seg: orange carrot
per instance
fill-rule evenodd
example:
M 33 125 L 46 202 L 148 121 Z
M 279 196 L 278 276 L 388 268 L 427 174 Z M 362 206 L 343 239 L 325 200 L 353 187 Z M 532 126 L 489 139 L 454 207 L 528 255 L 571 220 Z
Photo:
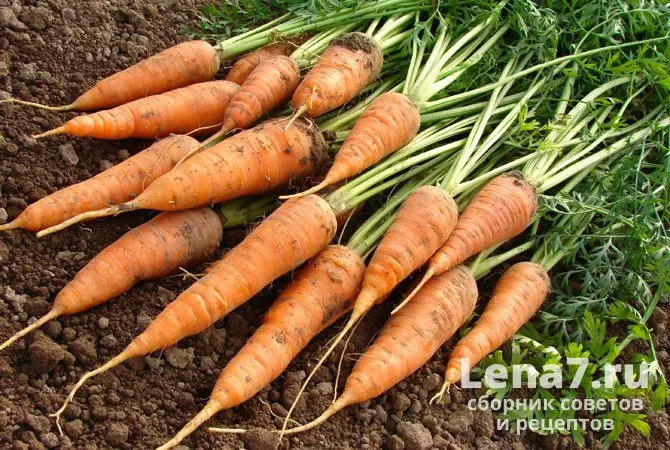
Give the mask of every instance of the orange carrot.
M 428 259 L 445 241 L 452 231 L 457 219 L 457 206 L 442 188 L 434 186 L 423 186 L 414 190 L 402 204 L 394 221 L 384 235 L 366 270 L 361 290 L 354 304 L 352 313 L 343 329 L 337 336 L 304 382 L 287 415 L 287 421 L 302 393 L 316 371 L 354 325 L 375 305 L 385 300 L 395 287 L 415 270 L 422 266 Z
M 317 171 L 326 157 L 327 146 L 323 137 L 316 126 L 303 119 L 285 131 L 284 119 L 274 119 L 266 122 L 250 130 L 244 131 L 189 159 L 174 169 L 157 179 L 132 201 L 101 210 L 81 214 L 58 225 L 41 231 L 38 237 L 60 230 L 80 221 L 117 214 L 121 212 L 139 209 L 176 210 L 214 204 L 242 196 L 266 193 L 286 184 L 296 177 L 307 176 Z
M 87 180 L 55 192 L 30 205 L 10 223 L 0 226 L 0 231 L 18 228 L 22 228 L 32 231 L 37 231 L 53 226 L 84 212 L 93 211 L 132 200 L 157 178 L 166 173 L 185 155 L 199 145 L 197 140 L 188 136 L 171 136 L 159 141 L 121 163 Z
M 535 190 L 523 177 L 520 173 L 515 171 L 498 176 L 486 184 L 469 202 L 459 217 L 452 234 L 442 247 L 430 259 L 427 272 L 421 281 L 407 299 L 411 298 L 428 279 L 451 268 L 483 250 L 506 241 L 519 234 L 529 226 L 537 209 L 537 198 Z
M 191 152 L 194 153 L 234 129 L 245 129 L 255 124 L 265 115 L 286 102 L 291 96 L 300 82 L 300 69 L 295 61 L 287 56 L 274 56 L 260 63 L 251 73 L 232 98 L 225 111 L 222 129 L 202 143 L 201 147 Z
M 152 95 L 159 94 L 196 83 L 203 82 L 212 79 L 219 69 L 219 58 L 214 47 L 204 41 L 196 40 L 182 43 L 169 48 L 103 80 L 77 98 L 74 102 L 68 105 L 57 107 L 51 107 L 35 103 L 12 99 L 10 102 L 43 108 L 51 110 L 75 110 L 90 111 L 111 108 Z
M 291 104 L 298 115 L 304 112 L 309 117 L 314 118 L 343 105 L 354 97 L 366 86 L 375 80 L 379 75 L 383 61 L 382 51 L 376 41 L 363 33 L 353 32 L 333 41 L 314 66 L 307 74 L 294 93 Z
M 192 85 L 165 93 L 136 100 L 115 108 L 91 114 L 75 117 L 59 127 L 32 137 L 39 138 L 52 135 L 65 134 L 78 137 L 89 137 L 101 139 L 154 138 L 166 136 L 173 133 L 182 134 L 201 129 L 210 128 L 221 123 L 227 104 L 240 87 L 236 84 L 225 81 L 212 81 Z
M 288 430 L 289 434 L 305 431 L 317 426 L 342 409 L 347 406 L 369 400 L 381 394 L 425 364 L 434 354 L 465 322 L 472 313 L 477 299 L 478 292 L 476 283 L 470 271 L 465 266 L 457 266 L 429 281 L 405 308 L 389 319 L 374 342 L 360 358 L 354 367 L 339 398 L 320 416 L 310 423 Z
M 162 213 L 151 220 L 129 231 L 94 257 L 57 295 L 51 310 L 45 316 L 13 336 L 0 346 L 1 351 L 13 342 L 45 323 L 62 315 L 71 315 L 88 309 L 105 302 L 125 292 L 140 281 L 160 278 L 182 267 L 202 262 L 218 248 L 222 237 L 222 225 L 215 212 L 208 208 L 200 208 L 191 210 Z
M 532 262 L 521 262 L 512 266 L 501 276 L 494 289 L 490 300 L 476 324 L 465 337 L 458 342 L 449 357 L 445 378 L 445 384 L 441 390 L 434 398 L 440 398 L 450 385 L 460 381 L 463 372 L 471 369 L 486 356 L 502 345 L 536 313 L 550 292 L 551 282 L 546 270 L 541 266 Z
M 59 417 L 73 398 L 75 393 L 89 378 L 106 371 L 131 358 L 173 345 L 185 337 L 201 332 L 255 295 L 264 287 L 280 276 L 295 268 L 325 248 L 336 232 L 336 217 L 329 204 L 318 196 L 309 196 L 284 203 L 259 225 L 237 246 L 228 252 L 221 261 L 212 267 L 210 272 L 181 294 L 160 313 L 144 332 L 135 338 L 122 352 L 102 366 L 85 374 L 73 388 L 63 406 L 54 416 Z
M 403 147 L 415 137 L 420 127 L 420 117 L 417 105 L 408 97 L 403 94 L 390 92 L 383 94 L 374 100 L 362 114 L 336 154 L 335 159 L 324 180 L 312 188 L 298 195 L 303 195 L 314 193 L 326 187 L 362 172 L 383 158 Z
M 158 450 L 172 448 L 220 410 L 231 408 L 249 399 L 282 373 L 290 363 L 311 339 L 350 309 L 362 282 L 365 266 L 361 257 L 347 247 L 331 245 L 314 257 L 298 274 L 289 286 L 272 305 L 265 316 L 262 324 L 246 344 L 221 372 L 209 400 L 202 410 L 173 438 Z
M 278 42 L 260 48 L 244 55 L 235 62 L 226 76 L 226 80 L 242 85 L 246 81 L 248 76 L 263 62 L 275 56 L 289 56 L 295 50 L 296 45 L 290 42 Z

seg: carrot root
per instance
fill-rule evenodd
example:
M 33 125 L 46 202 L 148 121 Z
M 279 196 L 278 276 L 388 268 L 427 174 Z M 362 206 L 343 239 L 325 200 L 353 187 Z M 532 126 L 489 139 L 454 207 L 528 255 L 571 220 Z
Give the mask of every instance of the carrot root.
M 59 224 L 47 228 L 36 233 L 37 238 L 41 238 L 53 233 L 60 231 L 73 225 L 80 222 L 94 219 L 106 217 L 128 211 L 132 211 L 138 208 L 132 201 L 124 204 L 111 206 L 111 207 L 96 211 L 89 211 L 78 215 Z
M 37 134 L 30 137 L 33 139 L 38 139 L 54 135 L 64 134 L 67 132 L 66 127 L 62 126 L 45 132 L 40 134 Z
M 365 297 L 362 299 L 368 301 L 362 301 L 360 296 L 357 300 L 351 315 L 344 327 L 335 338 L 324 354 L 319 360 L 302 385 L 286 415 L 280 434 L 280 442 L 287 429 L 287 427 L 291 415 L 301 397 L 312 378 L 348 332 L 352 329 L 356 323 L 360 321 L 363 317 L 374 305 L 374 298 Z M 331 407 L 336 404 L 334 402 Z
M 392 310 L 391 315 L 395 314 L 401 310 L 420 290 L 434 275 L 434 270 L 429 268 L 423 277 L 417 285 L 407 297 L 397 306 Z
M 56 106 L 50 106 L 34 102 L 27 101 L 14 98 L 4 100 L 0 101 L 0 104 L 9 103 L 13 103 L 26 106 L 30 106 L 42 109 L 53 111 L 67 111 L 75 109 L 74 102 L 68 105 Z
M 343 395 L 342 395 L 323 412 L 318 418 L 313 421 L 298 427 L 296 427 L 283 431 L 280 435 L 279 442 L 284 435 L 289 435 L 306 431 L 324 423 L 327 419 L 351 404 L 351 401 Z
M 60 417 L 74 397 L 79 388 L 81 388 L 86 381 L 91 378 L 109 370 L 117 366 L 136 355 L 135 353 L 126 348 L 126 349 L 103 365 L 95 369 L 84 374 L 70 392 L 64 403 L 58 411 L 49 415 L 50 417 L 54 417 L 60 434 L 63 437 L 63 432 L 60 423 Z
M 303 114 L 306 109 L 306 108 L 305 104 L 295 111 L 288 121 L 287 125 L 284 127 L 285 131 L 289 129 L 294 122 Z
M 451 387 L 452 383 L 446 380 L 445 381 L 440 390 L 430 399 L 429 404 L 431 405 L 436 402 L 439 403 L 443 400 L 444 395 L 449 393 L 450 385 Z
M 175 168 L 182 164 L 186 160 L 192 156 L 199 153 L 206 148 L 209 144 L 214 143 L 223 136 L 234 129 L 225 123 L 224 123 L 221 129 L 213 135 L 208 138 L 204 141 L 196 148 L 190 151 L 185 155 L 175 164 L 174 168 Z
M 45 315 L 32 324 L 26 327 L 20 331 L 15 334 L 0 345 L 0 351 L 1 351 L 8 347 L 17 340 L 26 335 L 32 331 L 40 327 L 46 323 L 60 316 L 62 312 L 57 308 L 53 308 Z
M 295 194 L 279 196 L 279 200 L 287 200 L 293 198 L 299 198 L 307 195 L 314 194 L 326 187 L 331 183 L 326 179 L 320 183 L 309 189 Z
M 201 425 L 217 413 L 221 408 L 216 400 L 212 399 L 204 406 L 202 410 L 187 423 L 174 437 L 155 450 L 165 450 L 170 449 L 176 446 L 197 429 Z
M 10 222 L 2 225 L 0 225 L 0 232 L 5 231 L 11 230 L 13 229 L 20 228 L 23 226 L 20 219 L 17 216 L 17 218 Z
M 213 427 L 209 427 L 207 430 L 211 432 L 217 433 L 228 434 L 242 434 L 247 432 L 247 430 L 239 428 L 229 428 Z

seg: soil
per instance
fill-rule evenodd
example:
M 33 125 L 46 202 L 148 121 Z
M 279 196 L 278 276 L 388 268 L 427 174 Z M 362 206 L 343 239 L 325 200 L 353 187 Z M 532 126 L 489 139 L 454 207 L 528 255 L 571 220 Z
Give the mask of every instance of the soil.
M 0 355 L 0 449 L 55 449 L 154 448 L 171 436 L 204 405 L 218 373 L 259 324 L 263 312 L 289 278 L 282 279 L 206 332 L 182 341 L 178 346 L 128 363 L 89 382 L 80 391 L 62 419 L 63 437 L 48 414 L 58 409 L 70 387 L 84 373 L 118 353 L 177 294 L 192 282 L 192 274 L 180 274 L 154 282 L 142 283 L 114 301 L 84 313 L 50 322 Z M 186 38 L 181 29 L 194 23 L 198 7 L 207 1 L 193 0 L 132 1 L 0 0 L 0 94 L 54 105 L 67 104 L 93 82 Z M 464 404 L 482 392 L 452 389 L 443 405 L 429 406 L 427 401 L 440 386 L 447 353 L 445 348 L 422 369 L 374 401 L 348 408 L 316 430 L 284 440 L 286 448 L 490 449 L 579 448 L 567 437 L 495 432 L 493 415 L 487 411 L 469 411 Z M 29 203 L 64 186 L 84 180 L 146 146 L 147 142 L 132 140 L 113 142 L 56 137 L 37 142 L 27 136 L 52 128 L 75 113 L 57 113 L 6 104 L 0 107 L 0 220 L 11 220 Z M 93 255 L 148 217 L 147 213 L 132 213 L 79 226 L 40 240 L 21 230 L 0 235 L 0 341 L 47 311 L 53 297 Z M 316 338 L 283 375 L 253 399 L 232 410 L 218 414 L 208 425 L 274 428 L 319 354 L 338 329 L 337 325 Z M 275 444 L 272 434 L 214 435 L 202 428 L 184 442 L 184 448 L 225 448 L 272 449 Z M 335 351 L 294 416 L 302 423 L 318 415 L 330 401 L 339 353 Z M 343 369 L 343 378 L 387 317 L 393 299 L 367 316 L 349 346 Z M 662 448 L 669 439 L 670 420 L 665 412 L 650 415 L 652 434 L 650 441 L 628 430 L 617 448 Z M 651 320 L 659 338 L 657 350 L 664 365 L 668 365 L 667 310 L 658 311 Z M 226 232 L 223 248 L 233 246 L 244 237 L 244 228 Z M 587 437 L 588 448 L 601 448 L 592 435 Z M 191 269 L 196 277 L 205 266 Z M 482 290 L 491 284 L 485 279 Z

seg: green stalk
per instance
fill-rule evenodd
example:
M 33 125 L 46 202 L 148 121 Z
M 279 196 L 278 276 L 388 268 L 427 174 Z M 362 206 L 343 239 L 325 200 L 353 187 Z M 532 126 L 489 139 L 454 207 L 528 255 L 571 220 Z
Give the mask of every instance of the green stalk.
M 526 93 L 520 102 L 515 105 L 511 110 L 488 136 L 486 140 L 478 147 L 472 147 L 462 152 L 459 156 L 459 161 L 441 184 L 446 191 L 452 195 L 453 190 L 466 178 L 485 156 L 489 151 L 491 147 L 507 133 L 509 129 L 516 120 L 521 109 L 533 96 L 537 94 L 546 81 L 546 79 L 541 79 L 532 86 Z M 495 96 L 492 96 L 492 100 L 495 101 Z M 497 88 L 495 92 L 501 88 Z
M 398 84 L 397 78 L 393 77 L 382 81 L 374 91 L 373 91 L 362 100 L 358 102 L 355 106 L 343 112 L 337 110 L 333 117 L 323 122 L 317 121 L 321 131 L 336 131 L 345 129 L 352 125 L 372 102 L 380 95 L 386 92 L 398 92 L 402 87 L 402 83 Z
M 297 48 L 290 56 L 297 64 L 300 69 L 305 69 L 312 66 L 320 55 L 330 44 L 330 42 L 353 30 L 359 26 L 360 22 L 355 22 L 333 29 L 323 31 L 314 36 Z
M 266 195 L 259 197 L 243 197 L 223 203 L 218 209 L 218 214 L 221 220 L 223 229 L 228 229 L 237 227 L 266 215 L 278 207 L 279 204 L 275 195 Z
M 539 181 L 537 188 L 538 192 L 544 192 L 559 184 L 593 165 L 621 152 L 627 148 L 643 141 L 655 132 L 657 129 L 670 127 L 670 117 L 665 117 L 659 121 L 655 126 L 650 126 L 637 131 L 619 140 L 605 148 L 573 164 L 561 171 L 548 177 L 542 177 Z
M 432 98 L 455 81 L 469 69 L 481 60 L 484 56 L 501 38 L 509 28 L 507 24 L 503 26 L 480 47 L 464 62 L 455 67 L 440 73 L 440 80 L 432 84 L 427 92 L 422 99 L 421 104 L 423 105 L 428 99 Z M 469 51 L 478 47 L 473 44 L 472 48 L 468 48 Z
M 508 78 L 465 92 L 457 94 L 437 100 L 427 102 L 424 108 L 425 112 L 430 112 L 443 109 L 449 106 L 484 93 L 489 92 L 506 83 L 512 81 L 522 78 L 530 74 L 552 66 L 556 66 L 554 72 L 563 68 L 567 62 L 605 52 L 613 50 L 617 50 L 634 46 L 669 40 L 670 36 L 653 38 L 602 47 L 557 58 L 536 65 L 516 73 Z
M 384 205 L 371 216 L 352 236 L 347 245 L 351 249 L 360 255 L 365 255 L 374 247 L 393 222 L 398 208 L 414 189 L 422 185 L 427 185 L 434 184 L 441 171 L 431 171 L 431 172 L 421 180 L 411 180 L 406 183 L 394 194 L 386 201 Z
M 476 113 L 483 111 L 489 102 L 487 101 L 483 101 L 481 102 L 471 103 L 466 105 L 454 108 L 449 108 L 444 110 L 431 113 L 422 114 L 421 117 L 422 124 L 432 123 Z M 498 106 L 507 106 L 518 103 L 523 98 L 525 94 L 521 92 L 504 97 L 500 101 Z
M 264 27 L 259 33 L 257 29 L 242 38 L 236 37 L 216 44 L 217 53 L 221 59 L 233 57 L 267 44 L 279 38 L 290 38 L 295 36 L 345 25 L 353 21 L 361 22 L 371 20 L 389 15 L 399 14 L 421 10 L 429 7 L 430 3 L 420 0 L 411 1 L 395 0 L 381 0 L 374 2 L 366 3 L 362 6 L 344 8 L 339 11 L 326 14 L 316 18 L 300 17 L 269 27 Z

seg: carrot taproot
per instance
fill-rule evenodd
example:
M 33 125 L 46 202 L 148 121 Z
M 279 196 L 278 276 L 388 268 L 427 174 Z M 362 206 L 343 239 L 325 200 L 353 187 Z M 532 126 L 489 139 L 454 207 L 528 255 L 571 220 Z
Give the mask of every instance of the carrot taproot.
M 316 419 L 304 425 L 287 430 L 284 434 L 292 434 L 309 430 L 323 423 L 330 417 L 347 406 L 369 400 L 381 394 L 414 372 L 427 362 L 434 354 L 465 322 L 474 310 L 478 294 L 476 282 L 470 270 L 463 266 L 458 266 L 430 280 L 405 308 L 388 320 L 374 342 L 359 359 L 345 383 L 344 390 L 337 400 Z
M 515 171 L 498 176 L 487 183 L 469 202 L 459 217 L 453 232 L 444 244 L 430 259 L 425 275 L 406 299 L 410 299 L 430 278 L 447 270 L 485 249 L 506 241 L 519 234 L 529 226 L 537 210 L 537 197 L 534 187 L 524 179 L 520 172 Z
M 245 195 L 262 194 L 287 184 L 296 177 L 307 176 L 317 171 L 326 159 L 327 146 L 323 137 L 316 126 L 303 119 L 287 130 L 283 124 L 286 119 L 273 119 L 252 129 L 244 131 L 190 158 L 153 182 L 139 195 L 131 201 L 104 209 L 80 214 L 55 226 L 39 231 L 39 238 L 79 222 L 138 209 L 177 210 L 213 204 Z
M 84 212 L 100 210 L 111 205 L 119 204 L 132 200 L 157 178 L 166 173 L 187 153 L 198 147 L 198 141 L 191 137 L 182 135 L 166 137 L 117 165 L 89 179 L 55 192 L 30 205 L 12 221 L 4 225 L 0 225 L 0 231 L 22 228 L 32 231 L 38 231 L 61 223 Z
M 343 105 L 354 97 L 366 86 L 375 80 L 379 75 L 383 61 L 382 52 L 377 42 L 372 38 L 360 32 L 352 32 L 332 41 L 330 45 L 317 61 L 313 68 L 307 73 L 293 95 L 291 103 L 297 115 L 304 113 L 309 117 L 314 118 Z
M 215 48 L 207 42 L 199 40 L 194 40 L 178 44 L 146 59 L 122 71 L 112 75 L 98 82 L 90 89 L 82 94 L 69 105 L 54 107 L 11 98 L 8 102 L 20 104 L 58 111 L 74 110 L 91 111 L 114 107 L 149 96 L 159 94 L 189 85 L 206 81 L 212 79 L 219 69 L 220 62 Z
M 297 267 L 326 247 L 336 232 L 335 214 L 329 204 L 319 196 L 308 196 L 284 203 L 261 223 L 238 245 L 225 254 L 222 260 L 212 267 L 208 274 L 198 280 L 166 307 L 143 332 L 134 339 L 123 351 L 103 365 L 83 375 L 73 388 L 61 408 L 52 415 L 58 419 L 78 390 L 87 380 L 114 367 L 131 358 L 173 345 L 185 337 L 201 332 L 245 302 L 278 277 Z
M 493 290 L 492 295 L 481 316 L 475 325 L 466 336 L 459 340 L 449 356 L 443 387 L 433 399 L 439 399 L 450 385 L 459 382 L 464 372 L 471 369 L 486 356 L 502 345 L 536 313 L 550 292 L 551 284 L 549 276 L 546 271 L 541 265 L 531 262 L 520 262 L 512 266 L 500 277 Z
M 275 56 L 288 56 L 296 49 L 296 44 L 292 42 L 277 42 L 257 49 L 242 56 L 232 65 L 226 77 L 226 80 L 242 85 L 247 79 L 250 74 L 263 62 Z
M 352 313 L 344 327 L 336 337 L 306 379 L 287 414 L 287 420 L 314 374 L 353 326 L 375 305 L 384 301 L 397 285 L 427 261 L 430 257 L 445 241 L 451 233 L 457 220 L 457 206 L 442 188 L 434 186 L 421 186 L 413 191 L 405 200 L 401 206 L 394 221 L 383 236 L 366 269 L 361 290 L 354 304 Z
M 416 136 L 420 126 L 420 115 L 417 105 L 408 97 L 402 93 L 387 92 L 376 98 L 362 114 L 336 154 L 334 162 L 321 183 L 297 195 L 305 195 L 317 192 L 326 187 L 362 172 L 383 158 L 405 146 Z
M 233 407 L 249 399 L 282 373 L 309 341 L 350 309 L 362 282 L 365 265 L 361 257 L 345 246 L 331 245 L 314 257 L 299 273 L 268 310 L 261 325 L 245 345 L 220 373 L 209 400 L 202 410 L 178 432 L 175 437 L 158 449 L 163 450 L 174 447 L 203 423 L 219 411 Z
M 115 108 L 73 118 L 58 128 L 33 136 L 35 139 L 53 135 L 66 134 L 77 137 L 88 137 L 101 139 L 154 138 L 166 136 L 173 133 L 182 134 L 213 127 L 222 122 L 225 109 L 233 95 L 238 91 L 239 85 L 226 81 L 211 81 L 196 84 L 174 90 L 169 92 L 135 100 Z
M 103 250 L 78 272 L 75 276 L 57 295 L 50 311 L 37 321 L 16 334 L 0 345 L 0 350 L 4 349 L 23 336 L 47 322 L 63 315 L 70 315 L 84 311 L 122 294 L 140 281 L 160 278 L 178 269 L 201 262 L 214 253 L 221 241 L 223 232 L 221 223 L 216 213 L 208 207 L 190 210 L 162 213 L 151 220 L 131 230 Z
M 249 75 L 239 89 L 233 96 L 228 104 L 224 113 L 223 124 L 220 130 L 203 142 L 199 148 L 193 150 L 190 154 L 185 156 L 184 160 L 234 129 L 246 129 L 255 124 L 265 115 L 286 102 L 291 96 L 300 82 L 300 69 L 295 61 L 287 56 L 274 56 L 260 63 Z

